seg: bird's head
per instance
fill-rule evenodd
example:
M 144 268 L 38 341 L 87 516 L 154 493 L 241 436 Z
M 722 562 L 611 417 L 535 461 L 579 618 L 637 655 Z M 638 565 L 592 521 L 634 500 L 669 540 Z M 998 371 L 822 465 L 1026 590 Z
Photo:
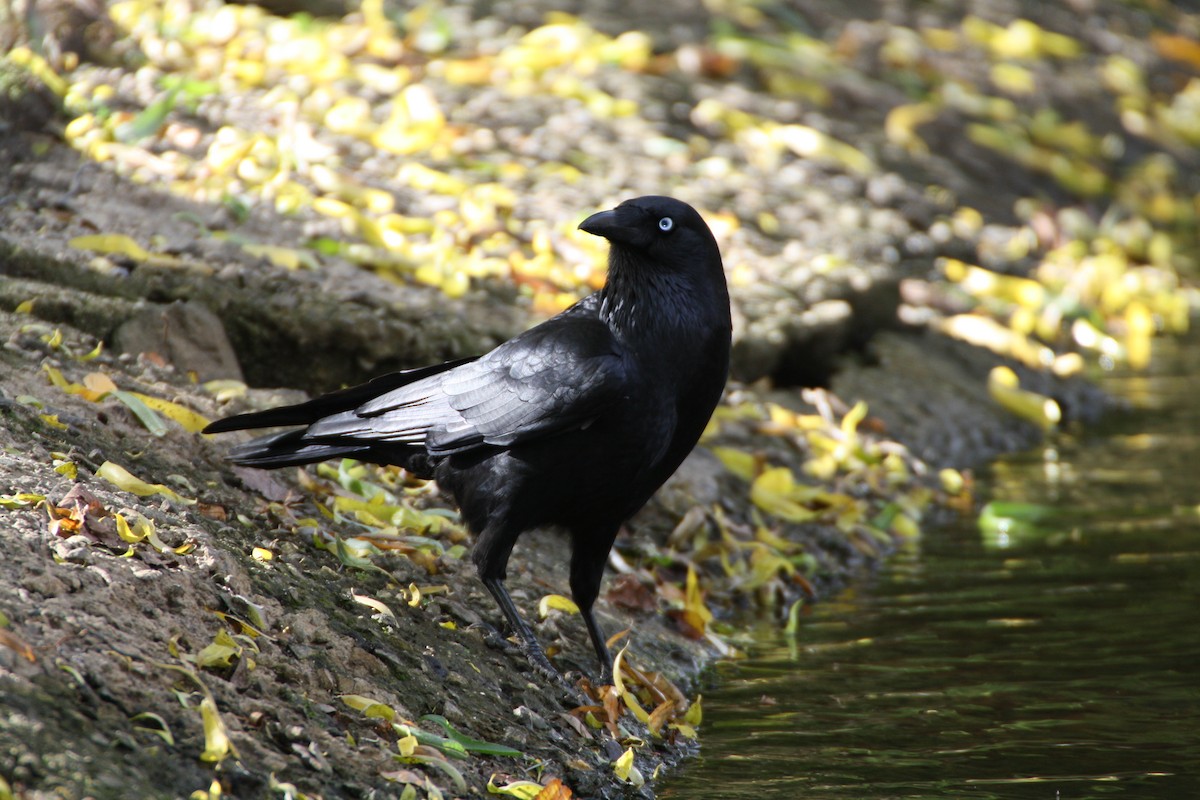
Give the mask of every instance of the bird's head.
M 614 251 L 630 251 L 647 256 L 657 261 L 669 263 L 684 259 L 691 262 L 715 255 L 719 265 L 719 251 L 710 229 L 696 210 L 684 202 L 665 196 L 645 196 L 623 202 L 614 209 L 593 214 L 578 225 L 581 230 L 608 239 Z
M 606 238 L 610 243 L 608 274 L 601 303 L 600 317 L 623 334 L 645 333 L 660 344 L 663 331 L 671 330 L 686 338 L 723 332 L 727 348 L 730 326 L 729 300 L 719 248 L 711 231 L 697 211 L 688 204 L 669 197 L 647 196 L 621 202 L 615 209 L 594 214 L 579 224 L 581 230 Z

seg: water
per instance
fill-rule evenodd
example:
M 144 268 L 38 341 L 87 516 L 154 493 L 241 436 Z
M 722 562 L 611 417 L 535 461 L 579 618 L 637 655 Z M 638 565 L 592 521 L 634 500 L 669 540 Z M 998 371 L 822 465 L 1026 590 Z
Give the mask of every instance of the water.
M 1165 344 L 1150 375 L 1105 378 L 1105 388 L 1132 401 L 1139 411 L 1112 419 L 1101 429 L 993 464 L 981 490 L 992 499 L 1053 505 L 1062 517 L 1036 536 L 982 535 L 973 520 L 932 531 L 870 581 L 812 609 L 795 641 L 767 634 L 752 659 L 733 665 L 719 690 L 705 697 L 704 758 L 660 788 L 660 798 L 834 799 L 911 798 L 1200 798 L 1200 497 L 1200 342 Z

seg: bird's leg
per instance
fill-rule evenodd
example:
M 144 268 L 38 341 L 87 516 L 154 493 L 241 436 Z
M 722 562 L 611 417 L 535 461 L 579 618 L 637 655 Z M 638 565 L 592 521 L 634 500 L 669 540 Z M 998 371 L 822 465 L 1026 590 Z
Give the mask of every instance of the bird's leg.
M 570 582 L 573 598 L 581 612 L 600 665 L 599 685 L 612 684 L 612 658 L 607 647 L 605 637 L 594 615 L 593 606 L 598 595 L 608 554 L 618 530 L 614 528 L 610 531 L 573 531 Z
M 529 627 L 519 614 L 501 578 L 481 576 L 481 580 L 499 605 L 510 626 L 521 642 L 521 647 L 532 666 L 547 677 L 560 683 L 564 680 L 561 675 L 553 666 Z
M 612 671 L 613 660 L 607 646 L 605 637 L 594 615 L 593 608 L 580 606 L 580 610 L 583 617 L 599 662 L 601 669 L 598 679 L 598 685 L 602 686 L 612 684 L 613 680 Z

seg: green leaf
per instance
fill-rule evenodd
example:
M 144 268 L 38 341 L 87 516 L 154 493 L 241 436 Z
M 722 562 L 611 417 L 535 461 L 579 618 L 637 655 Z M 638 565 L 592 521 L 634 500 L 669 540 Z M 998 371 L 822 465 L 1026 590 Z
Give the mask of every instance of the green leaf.
M 434 748 L 447 755 L 460 759 L 467 759 L 469 756 L 466 748 L 458 742 L 405 724 L 395 723 L 393 727 L 395 731 L 403 736 L 413 736 L 419 744 Z
M 494 756 L 511 757 L 523 757 L 523 752 L 510 747 L 473 738 L 458 731 L 442 715 L 424 715 L 422 719 L 437 723 L 444 729 L 448 736 L 463 747 L 467 752 Z
M 359 546 L 355 547 L 351 546 L 340 536 L 334 535 L 332 545 L 319 536 L 314 536 L 315 545 L 321 549 L 332 550 L 339 560 L 344 566 L 371 572 L 377 572 L 391 579 L 391 574 L 372 562 L 369 558 L 358 553 L 363 552 L 370 554 L 380 554 L 379 549 L 358 540 Z
M 417 755 L 405 756 L 395 755 L 394 758 L 401 763 L 414 763 L 437 767 L 447 774 L 453 782 L 458 792 L 467 793 L 467 784 L 461 773 L 443 758 Z
M 117 390 L 109 393 L 114 397 L 127 406 L 135 416 L 152 435 L 160 437 L 167 433 L 168 428 L 159 415 L 134 394 L 123 390 Z
M 173 736 L 167 723 L 160 715 L 150 712 L 142 712 L 131 717 L 130 721 L 134 723 L 144 722 L 148 721 L 154 723 L 153 727 L 142 724 L 134 724 L 135 730 L 143 731 L 160 737 L 169 745 L 174 745 L 175 741 Z
M 168 115 L 175 106 L 176 99 L 180 91 L 180 87 L 173 87 L 161 98 L 153 103 L 127 123 L 118 126 L 115 132 L 117 140 L 124 143 L 134 143 L 146 138 L 157 135 L 162 128 Z

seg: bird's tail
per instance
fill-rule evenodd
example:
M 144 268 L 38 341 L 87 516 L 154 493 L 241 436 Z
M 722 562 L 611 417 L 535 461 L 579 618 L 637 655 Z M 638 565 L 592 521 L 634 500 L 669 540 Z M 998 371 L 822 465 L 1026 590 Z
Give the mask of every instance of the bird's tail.
M 256 438 L 232 448 L 228 457 L 235 464 L 266 469 L 309 464 L 340 457 L 356 458 L 368 448 L 346 443 L 322 443 L 302 439 L 304 430 L 298 429 Z
M 363 384 L 323 395 L 303 403 L 236 415 L 217 420 L 209 424 L 202 432 L 208 434 L 239 430 L 286 426 L 309 425 L 326 416 L 351 410 L 380 395 L 397 388 L 454 368 L 475 359 L 470 357 L 427 367 L 400 371 L 381 376 Z
M 397 372 L 382 376 L 362 385 L 327 394 L 303 403 L 228 417 L 210 423 L 202 432 L 208 434 L 239 430 L 291 426 L 306 427 L 260 437 L 234 447 L 229 454 L 230 460 L 240 465 L 267 469 L 313 463 L 333 458 L 346 457 L 377 463 L 403 466 L 418 474 L 428 472 L 427 454 L 423 446 L 330 436 L 326 438 L 306 436 L 307 427 L 327 416 L 349 411 L 386 392 L 453 368 L 474 359 L 466 358 L 427 367 Z

